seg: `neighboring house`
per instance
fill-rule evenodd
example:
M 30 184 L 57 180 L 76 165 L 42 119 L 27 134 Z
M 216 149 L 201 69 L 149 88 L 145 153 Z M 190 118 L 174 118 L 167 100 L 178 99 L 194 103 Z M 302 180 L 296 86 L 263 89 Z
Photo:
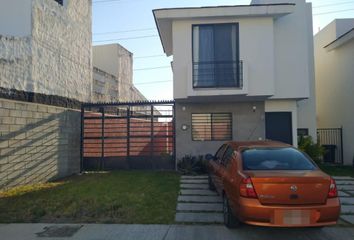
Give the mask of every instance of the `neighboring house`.
M 260 0 L 251 2 L 252 5 L 185 8 L 158 9 L 153 11 L 164 50 L 167 56 L 173 55 L 173 67 L 174 97 L 176 104 L 176 138 L 177 160 L 187 154 L 196 155 L 215 152 L 222 142 L 230 140 L 244 140 L 275 139 L 297 146 L 297 129 L 316 138 L 316 128 L 314 86 L 312 18 L 311 5 L 304 0 L 294 1 Z
M 93 87 L 92 102 L 116 102 L 139 101 L 145 101 L 146 99 L 133 84 L 133 64 L 132 53 L 120 45 L 118 44 L 110 44 L 106 45 L 93 46 Z
M 0 10 L 0 87 L 4 89 L 13 89 L 50 95 L 54 95 L 89 102 L 92 88 L 92 72 L 91 51 L 92 47 L 91 14 L 91 0 L 2 0 Z
M 317 123 L 319 128 L 338 128 L 343 127 L 343 156 L 344 164 L 352 164 L 354 160 L 354 113 L 353 109 L 354 97 L 353 93 L 354 87 L 354 18 L 350 19 L 336 19 L 316 34 L 314 38 L 315 52 L 316 93 L 317 111 Z

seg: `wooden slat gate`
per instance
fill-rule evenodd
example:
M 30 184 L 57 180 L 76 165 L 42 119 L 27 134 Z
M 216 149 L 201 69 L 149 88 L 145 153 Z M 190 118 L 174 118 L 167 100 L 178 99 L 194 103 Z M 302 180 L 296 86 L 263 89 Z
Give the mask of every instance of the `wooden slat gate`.
M 175 105 L 173 101 L 158 101 L 152 102 L 149 101 L 145 102 L 107 103 L 87 104 L 83 104 L 81 111 L 81 171 L 100 170 L 127 169 L 175 169 Z

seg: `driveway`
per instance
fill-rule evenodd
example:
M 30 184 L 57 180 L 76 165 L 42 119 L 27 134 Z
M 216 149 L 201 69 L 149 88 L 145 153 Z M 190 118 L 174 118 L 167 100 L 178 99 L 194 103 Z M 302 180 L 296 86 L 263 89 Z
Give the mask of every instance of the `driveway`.
M 1 239 L 12 240 L 18 240 L 22 239 L 31 240 L 197 240 L 216 240 L 220 239 L 227 240 L 256 240 L 260 239 L 265 240 L 281 240 L 285 239 L 290 240 L 300 239 L 305 240 L 343 240 L 354 239 L 354 228 L 344 227 L 329 227 L 321 229 L 306 228 L 294 229 L 280 229 L 245 226 L 234 230 L 230 230 L 221 225 L 129 225 L 95 224 L 73 225 L 34 224 L 33 224 L 4 224 L 0 226 L 0 233 Z M 68 231 L 68 227 L 76 228 L 76 232 L 72 232 Z M 61 237 L 66 233 L 73 234 L 66 237 Z

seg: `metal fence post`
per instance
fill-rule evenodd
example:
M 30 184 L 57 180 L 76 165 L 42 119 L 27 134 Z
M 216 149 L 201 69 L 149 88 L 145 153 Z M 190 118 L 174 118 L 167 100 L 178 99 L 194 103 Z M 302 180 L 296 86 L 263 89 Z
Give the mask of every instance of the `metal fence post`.
M 105 146 L 105 111 L 103 106 L 100 110 L 102 115 L 101 122 L 101 157 L 100 166 L 100 170 L 104 170 L 104 164 L 105 150 L 104 152 Z
M 80 173 L 82 173 L 84 169 L 84 162 L 83 164 L 84 159 L 83 155 L 83 151 L 84 145 L 83 147 L 84 141 L 84 105 L 81 105 L 81 119 L 80 132 L 81 130 L 80 137 L 81 135 L 80 140 Z

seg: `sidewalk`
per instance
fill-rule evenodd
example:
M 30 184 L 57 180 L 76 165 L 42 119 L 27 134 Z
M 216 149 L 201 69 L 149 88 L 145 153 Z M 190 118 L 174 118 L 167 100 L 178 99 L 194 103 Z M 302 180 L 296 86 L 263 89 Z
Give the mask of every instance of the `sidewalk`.
M 265 240 L 281 240 L 285 239 L 290 240 L 300 239 L 313 240 L 334 240 L 343 240 L 354 239 L 354 228 L 342 227 L 329 227 L 321 229 L 311 228 L 299 228 L 295 229 L 254 227 L 245 225 L 238 229 L 230 230 L 221 225 L 132 225 L 98 224 L 72 224 L 68 225 L 62 224 L 0 224 L 0 238 L 6 240 L 195 240 L 216 240 L 220 239 L 225 240 L 247 240 L 249 239 L 256 240 L 260 239 Z M 67 232 L 72 237 L 63 237 Z M 70 229 L 76 229 L 78 232 L 70 232 Z

